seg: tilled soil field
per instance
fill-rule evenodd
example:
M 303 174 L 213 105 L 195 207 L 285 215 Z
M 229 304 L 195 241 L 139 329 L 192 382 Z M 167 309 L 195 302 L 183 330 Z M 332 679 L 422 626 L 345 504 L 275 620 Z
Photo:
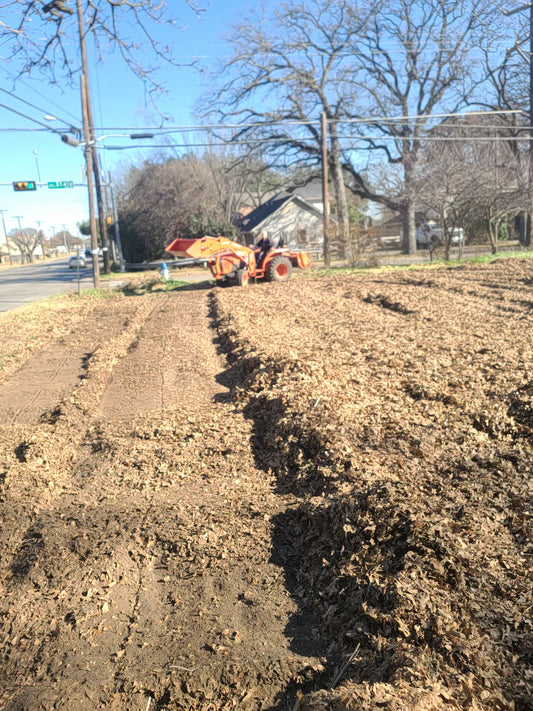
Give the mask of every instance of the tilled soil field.
M 491 265 L 294 281 L 223 290 L 196 290 L 105 298 L 65 298 L 0 316 L 0 709 L 21 709 L 251 709 L 523 710 L 532 708 L 532 596 L 533 264 L 525 260 L 502 260 Z

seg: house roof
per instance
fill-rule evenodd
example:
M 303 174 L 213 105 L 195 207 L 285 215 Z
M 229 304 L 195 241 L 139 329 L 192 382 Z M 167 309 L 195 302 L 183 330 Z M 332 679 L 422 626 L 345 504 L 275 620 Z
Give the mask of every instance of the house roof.
M 276 212 L 287 203 L 291 201 L 305 209 L 317 215 L 317 217 L 322 217 L 322 212 L 314 206 L 299 196 L 285 191 L 282 191 L 260 205 L 250 213 L 240 220 L 239 227 L 244 232 L 250 232 L 256 229 L 268 218 Z
M 322 203 L 323 199 L 322 186 L 322 181 L 315 179 L 304 185 L 290 188 L 290 192 L 304 199 L 310 203 Z

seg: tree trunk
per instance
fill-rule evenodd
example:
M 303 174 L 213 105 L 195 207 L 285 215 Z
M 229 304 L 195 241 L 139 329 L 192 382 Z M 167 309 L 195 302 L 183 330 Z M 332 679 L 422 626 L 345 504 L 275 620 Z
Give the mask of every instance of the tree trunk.
M 342 168 L 340 160 L 340 151 L 338 137 L 335 125 L 330 123 L 331 151 L 331 159 L 330 170 L 334 189 L 337 208 L 338 229 L 342 245 L 343 245 L 346 257 L 351 264 L 352 261 L 352 252 L 350 240 L 350 232 L 348 208 L 346 198 L 346 194 Z
M 417 253 L 416 240 L 416 230 L 415 207 L 414 200 L 409 200 L 404 204 L 403 223 L 403 249 L 406 254 L 413 255 Z
M 449 225 L 447 224 L 445 215 L 443 211 L 440 211 L 441 240 L 443 240 L 444 248 L 444 257 L 445 261 L 449 261 L 450 257 L 451 241 L 452 237 L 450 231 Z M 453 228 L 452 233 L 453 235 Z
M 491 247 L 491 254 L 496 255 L 498 250 L 498 235 L 499 231 L 500 219 L 496 219 L 495 221 L 489 217 L 489 236 Z

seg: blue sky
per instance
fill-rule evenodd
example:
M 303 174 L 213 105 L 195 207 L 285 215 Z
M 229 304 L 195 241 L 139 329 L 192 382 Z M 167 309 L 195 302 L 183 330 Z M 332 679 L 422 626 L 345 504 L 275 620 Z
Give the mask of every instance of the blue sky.
M 66 226 L 73 234 L 77 234 L 76 223 L 88 218 L 87 189 L 83 187 L 60 189 L 39 188 L 34 192 L 14 192 L 11 184 L 15 181 L 32 180 L 44 182 L 61 181 L 84 182 L 84 155 L 81 147 L 72 147 L 61 142 L 60 136 L 49 131 L 16 131 L 8 129 L 30 128 L 39 129 L 38 125 L 0 106 L 0 210 L 6 210 L 4 215 L 7 231 L 18 227 L 18 215 L 23 227 L 41 227 L 47 237 Z M 115 52 L 98 65 L 92 60 L 90 74 L 95 125 L 103 127 L 138 127 L 161 124 L 161 118 L 153 107 L 146 102 L 143 84 L 130 73 Z M 204 64 L 211 65 L 227 50 L 222 40 L 232 24 L 240 21 L 259 0 L 233 1 L 213 0 L 199 20 L 184 4 L 169 0 L 182 26 L 181 30 L 165 27 L 159 27 L 160 39 L 174 42 L 176 59 L 185 64 L 199 57 Z M 61 128 L 68 122 L 81 127 L 81 112 L 78 86 L 55 87 L 40 75 L 13 82 L 18 66 L 6 61 L 7 48 L 0 45 L 0 90 L 0 103 L 32 117 L 46 126 Z M 166 65 L 157 72 L 157 78 L 170 92 L 157 103 L 162 114 L 169 114 L 173 125 L 192 125 L 198 122 L 193 113 L 195 101 L 206 89 L 198 72 L 194 69 Z M 108 138 L 100 143 L 132 145 L 132 150 L 101 151 L 104 170 L 113 172 L 150 154 L 140 143 L 121 138 Z M 128 131 L 101 131 L 100 135 L 116 133 L 128 133 Z M 44 116 L 54 116 L 62 120 L 52 121 Z M 22 102 L 33 104 L 36 109 Z

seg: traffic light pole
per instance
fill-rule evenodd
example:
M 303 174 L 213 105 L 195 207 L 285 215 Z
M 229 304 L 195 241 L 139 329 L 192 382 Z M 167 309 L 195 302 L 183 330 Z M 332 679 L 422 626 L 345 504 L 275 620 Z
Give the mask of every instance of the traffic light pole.
M 107 230 L 103 197 L 102 184 L 100 170 L 99 157 L 96 143 L 94 140 L 94 132 L 91 130 L 92 138 L 91 147 L 96 196 L 98 218 L 104 261 L 104 269 L 106 274 L 110 273 L 110 263 L 108 247 Z M 86 77 L 87 108 L 89 124 L 92 130 L 94 125 L 93 118 L 89 84 Z
M 113 218 L 115 230 L 115 238 L 118 250 L 120 270 L 121 274 L 125 272 L 125 266 L 121 243 L 120 232 L 120 228 L 114 194 L 114 189 L 111 177 L 109 173 L 107 186 L 108 185 L 110 192 L 112 209 L 113 213 Z

